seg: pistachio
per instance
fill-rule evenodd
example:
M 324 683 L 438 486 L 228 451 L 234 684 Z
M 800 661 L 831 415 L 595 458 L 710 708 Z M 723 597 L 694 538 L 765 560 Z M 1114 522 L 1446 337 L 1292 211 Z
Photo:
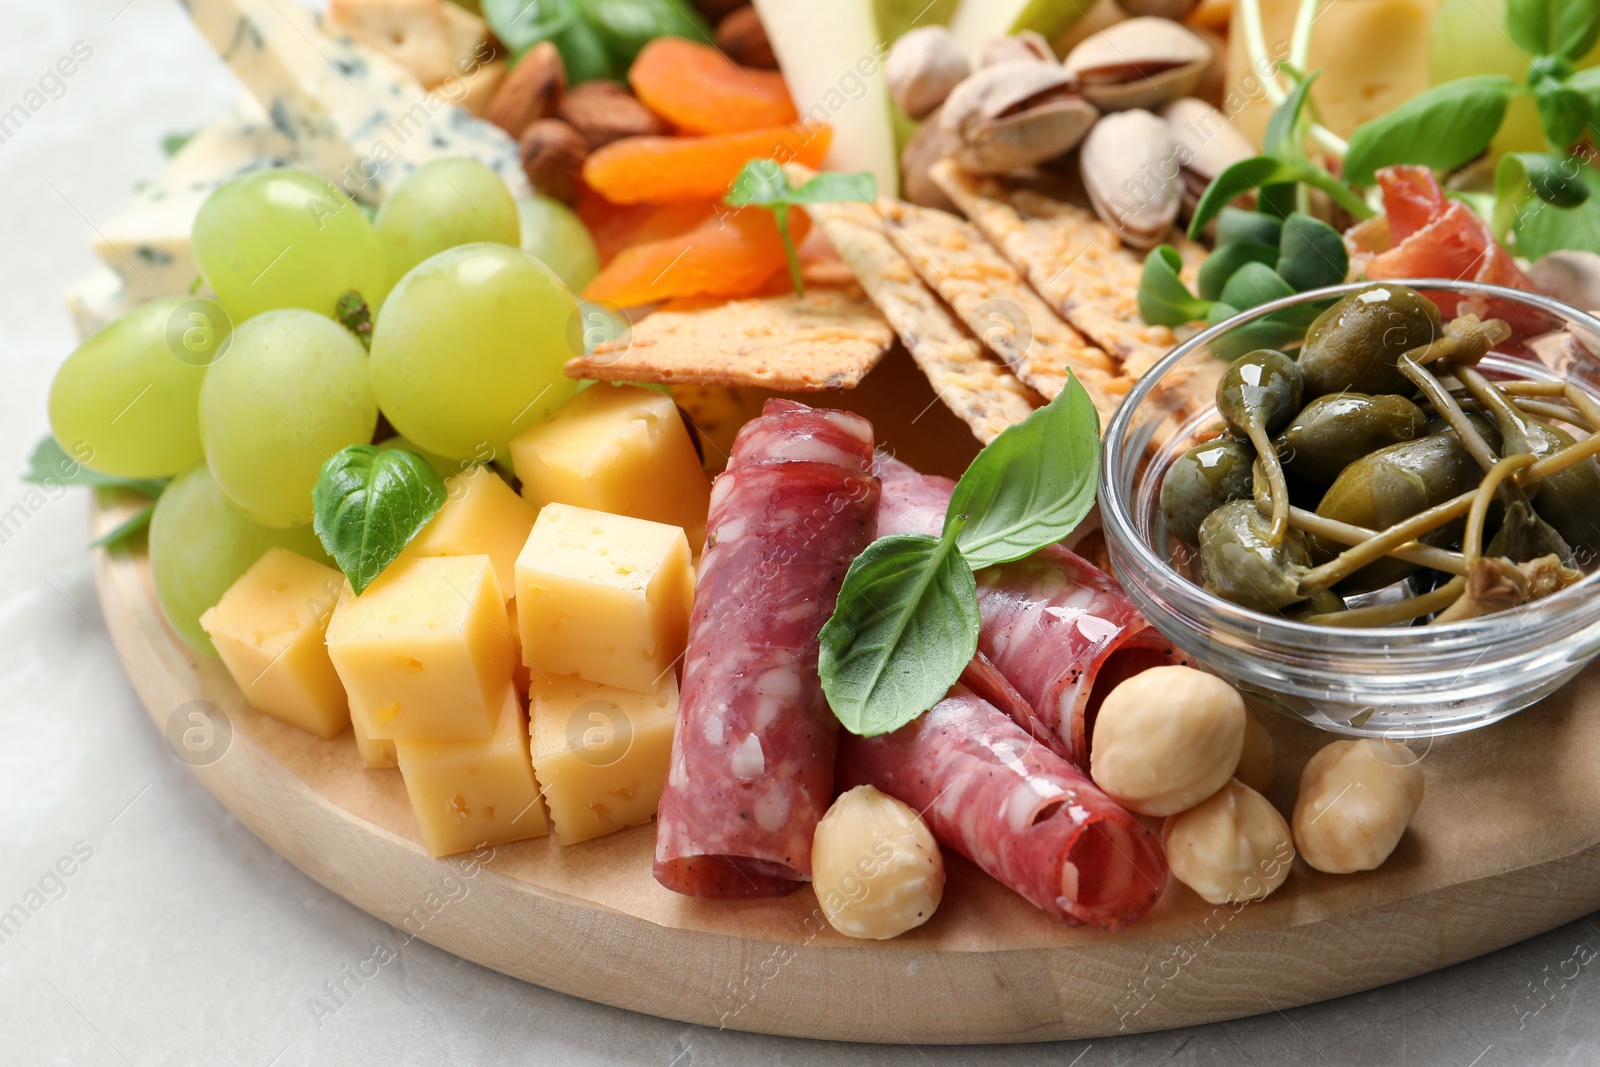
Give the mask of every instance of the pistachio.
M 1184 202 L 1191 207 L 1209 184 L 1228 167 L 1257 154 L 1251 142 L 1233 126 L 1227 118 L 1205 101 L 1192 97 L 1184 97 L 1170 103 L 1161 112 L 1176 151 L 1176 158 L 1182 169 Z
M 1157 17 L 1172 20 L 1181 20 L 1197 6 L 1198 0 L 1121 0 L 1121 6 L 1131 15 L 1137 17 Z
M 1146 110 L 1129 110 L 1101 117 L 1085 140 L 1080 155 L 1081 175 L 1092 205 L 1100 218 L 1115 228 L 1128 246 L 1143 249 L 1158 244 L 1176 219 L 1181 201 L 1181 181 L 1176 149 L 1165 122 Z
M 1202 39 L 1179 24 L 1163 18 L 1141 17 L 1113 25 L 1078 44 L 1063 61 L 1066 71 L 1077 79 L 1083 96 L 1102 110 L 1112 111 L 1155 107 L 1195 91 L 1212 59 L 1212 50 Z
M 1057 64 L 1032 61 L 1010 61 L 979 69 L 953 89 L 940 112 L 940 125 L 960 142 L 951 156 L 962 168 L 975 173 L 999 173 L 1035 165 L 1063 154 L 1081 141 L 1098 116 L 1096 109 L 1076 94 L 1076 81 Z
M 902 191 L 905 199 L 920 206 L 939 209 L 955 214 L 961 213 L 945 192 L 930 176 L 934 165 L 949 157 L 959 145 L 959 139 L 940 124 L 937 110 L 923 121 L 906 145 L 901 158 Z
M 1019 60 L 1050 63 L 1056 63 L 1056 57 L 1049 44 L 1042 35 L 1034 31 L 1028 30 L 1016 34 L 991 38 L 983 47 L 980 66 L 991 66 L 999 63 Z
M 970 75 L 970 67 L 965 53 L 947 28 L 940 26 L 926 26 L 909 31 L 894 44 L 885 62 L 884 71 L 890 95 L 903 112 L 912 119 L 923 119 L 944 102 L 954 88 Z
M 501 83 L 485 112 L 485 118 L 517 138 L 533 121 L 553 117 L 566 86 L 566 79 L 563 61 L 555 45 L 549 42 L 539 42 L 520 59 Z

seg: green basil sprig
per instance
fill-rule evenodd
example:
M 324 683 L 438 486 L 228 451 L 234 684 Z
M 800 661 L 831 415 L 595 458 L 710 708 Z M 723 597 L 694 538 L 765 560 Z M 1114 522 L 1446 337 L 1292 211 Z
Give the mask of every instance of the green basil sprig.
M 569 85 L 600 78 L 622 80 L 636 55 L 649 40 L 662 36 L 677 36 L 712 44 L 711 28 L 686 0 L 482 0 L 482 14 L 496 36 L 516 58 L 537 44 L 549 40 L 560 51 Z
M 358 595 L 388 566 L 446 502 L 446 488 L 438 472 L 424 458 L 404 449 L 362 444 L 347 446 L 324 462 L 312 492 L 314 532 Z
M 98 490 L 126 489 L 150 498 L 152 503 L 90 544 L 94 547 L 114 547 L 148 526 L 154 510 L 154 503 L 171 480 L 167 478 L 127 478 L 96 471 L 69 455 L 50 434 L 39 441 L 30 455 L 27 469 L 21 476 L 21 482 L 53 489 L 72 486 L 94 488 Z
M 870 171 L 848 174 L 840 172 L 819 172 L 799 187 L 793 186 L 782 166 L 776 159 L 751 160 L 741 170 L 723 201 L 732 207 L 761 206 L 772 210 L 784 247 L 793 284 L 797 293 L 804 294 L 804 285 L 797 254 L 788 225 L 789 207 L 810 203 L 855 202 L 875 202 L 877 198 L 876 178 Z
M 1510 101 L 1519 91 L 1515 81 L 1501 75 L 1483 75 L 1442 83 L 1354 130 L 1344 162 L 1345 177 L 1360 184 L 1372 184 L 1377 169 L 1400 163 L 1418 164 L 1438 169 L 1452 169 L 1473 159 L 1485 150 L 1498 129 Z
M 1023 557 L 1067 536 L 1093 507 L 1100 452 L 1099 415 L 1075 376 L 1055 399 L 1000 435 L 979 453 L 955 487 L 940 538 L 899 534 L 878 539 L 850 565 L 832 617 L 821 631 L 819 672 L 831 709 L 845 728 L 863 737 L 898 730 L 936 704 L 956 681 L 976 650 L 979 630 L 974 570 Z

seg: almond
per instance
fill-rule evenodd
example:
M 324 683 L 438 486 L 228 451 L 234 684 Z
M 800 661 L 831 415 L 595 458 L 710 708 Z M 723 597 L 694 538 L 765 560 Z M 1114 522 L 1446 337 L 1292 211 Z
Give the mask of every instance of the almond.
M 517 138 L 535 121 L 552 117 L 556 112 L 565 90 L 566 78 L 563 62 L 555 44 L 542 41 L 527 52 L 500 84 L 485 113 L 486 118 Z
M 778 64 L 758 13 L 753 6 L 743 6 L 731 12 L 717 26 L 715 37 L 717 46 L 736 63 L 744 66 L 776 70 Z
M 570 204 L 576 202 L 581 185 L 581 173 L 589 148 L 584 136 L 567 123 L 557 119 L 538 119 L 527 126 L 519 138 L 519 149 L 524 170 L 535 191 Z
M 556 115 L 583 135 L 591 151 L 625 137 L 667 134 L 671 128 L 623 87 L 608 80 L 595 80 L 578 84 L 562 97 Z

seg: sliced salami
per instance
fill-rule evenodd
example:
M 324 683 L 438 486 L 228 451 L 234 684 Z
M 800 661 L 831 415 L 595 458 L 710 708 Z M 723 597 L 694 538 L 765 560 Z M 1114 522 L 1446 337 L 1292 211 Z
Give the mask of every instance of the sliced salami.
M 769 400 L 763 414 L 740 430 L 729 466 L 712 488 L 706 547 L 700 565 L 682 683 L 679 719 L 658 817 L 655 878 L 670 890 L 694 896 L 731 898 L 782 895 L 810 878 L 812 837 L 832 798 L 838 726 L 826 703 L 817 672 L 819 632 L 831 614 L 849 564 L 874 538 L 879 485 L 870 470 L 874 443 L 871 424 L 855 414 Z
M 872 738 L 842 734 L 839 769 L 842 787 L 868 783 L 919 811 L 938 841 L 970 859 L 991 876 L 1047 912 L 1069 923 L 1116 931 L 1138 920 L 1154 905 L 1166 885 L 1167 863 L 1156 835 L 1092 784 L 1086 775 L 1034 739 L 1006 713 L 959 684 L 931 711 L 893 733 Z
M 1061 741 L 1057 750 L 1080 768 L 1087 768 L 1094 716 L 1107 693 L 1122 679 L 1145 669 L 1185 661 L 1173 645 L 1145 621 L 1111 577 L 1067 549 L 1053 545 L 1021 561 L 983 569 L 977 576 L 981 624 L 979 650 L 1037 712 L 1040 721 Z M 947 478 L 922 474 L 894 458 L 879 454 L 874 466 L 883 486 L 877 521 L 880 534 L 938 534 L 955 484 Z

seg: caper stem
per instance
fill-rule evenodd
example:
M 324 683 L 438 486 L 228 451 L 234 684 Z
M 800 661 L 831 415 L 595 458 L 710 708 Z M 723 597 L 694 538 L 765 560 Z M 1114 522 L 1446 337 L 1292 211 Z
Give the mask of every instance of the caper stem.
M 1600 427 L 1600 402 L 1584 390 L 1571 383 L 1564 383 L 1563 397 L 1579 411 L 1590 424 L 1592 433 L 1594 427 Z
M 1461 596 L 1466 587 L 1466 578 L 1458 576 L 1439 588 L 1418 596 L 1386 604 L 1329 613 L 1303 616 L 1300 621 L 1318 625 L 1345 628 L 1374 627 L 1409 621 L 1449 606 Z
M 1494 345 L 1509 338 L 1511 331 L 1505 320 L 1495 319 L 1483 321 L 1473 314 L 1463 314 L 1445 324 L 1445 335 L 1405 353 L 1402 358 L 1409 358 L 1419 365 L 1445 359 L 1457 364 L 1474 364 L 1483 358 Z
M 1282 543 L 1288 531 L 1289 495 L 1286 481 L 1279 458 L 1265 429 L 1258 421 L 1253 421 L 1245 430 L 1266 473 L 1271 499 L 1271 525 L 1268 537 L 1268 544 L 1275 547 Z
M 1328 518 L 1300 508 L 1290 508 L 1290 525 L 1304 532 L 1345 545 L 1358 545 L 1378 536 L 1378 531 Z M 1386 554 L 1395 558 L 1427 568 L 1459 575 L 1466 574 L 1466 562 L 1461 553 L 1413 542 L 1398 546 Z
M 1503 481 L 1517 471 L 1534 463 L 1534 457 L 1527 454 L 1516 454 L 1497 461 L 1489 470 L 1480 484 L 1470 507 L 1463 542 L 1463 555 L 1469 567 L 1476 563 L 1482 552 L 1486 519 L 1489 507 Z
M 1486 472 L 1493 467 L 1498 458 L 1474 427 L 1457 401 L 1440 383 L 1432 373 L 1407 356 L 1401 356 L 1397 364 L 1399 371 L 1416 385 L 1432 403 L 1435 409 L 1448 423 L 1468 453 Z
M 1546 421 L 1564 422 L 1577 427 L 1587 433 L 1595 432 L 1595 425 L 1578 410 L 1565 403 L 1554 403 L 1521 397 L 1513 397 L 1512 402 L 1518 410 Z

